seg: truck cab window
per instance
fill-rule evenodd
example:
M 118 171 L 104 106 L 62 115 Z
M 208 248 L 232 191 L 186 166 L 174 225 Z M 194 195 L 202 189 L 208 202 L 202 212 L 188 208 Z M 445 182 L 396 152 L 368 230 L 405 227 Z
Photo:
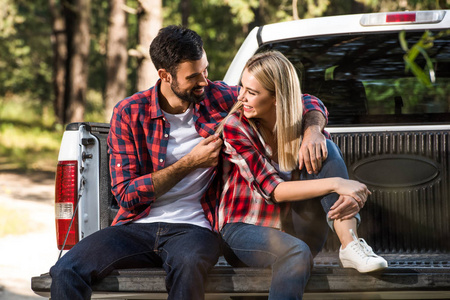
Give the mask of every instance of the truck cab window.
M 358 124 L 362 125 L 393 124 L 438 124 L 450 120 L 450 36 L 445 34 L 434 40 L 433 45 L 427 52 L 433 66 L 433 70 L 428 70 L 426 61 L 421 54 L 414 61 L 428 73 L 433 73 L 435 79 L 431 87 L 424 86 L 411 71 L 406 70 L 404 58 L 405 52 L 401 47 L 398 33 L 378 32 L 373 34 L 355 34 L 306 38 L 263 45 L 258 51 L 263 51 L 271 49 L 280 51 L 290 59 L 298 69 L 302 83 L 302 92 L 311 94 L 320 98 L 330 111 L 329 126 L 337 126 Z M 423 31 L 405 33 L 405 37 L 409 47 L 415 44 L 423 35 Z M 439 32 L 432 32 L 435 37 Z

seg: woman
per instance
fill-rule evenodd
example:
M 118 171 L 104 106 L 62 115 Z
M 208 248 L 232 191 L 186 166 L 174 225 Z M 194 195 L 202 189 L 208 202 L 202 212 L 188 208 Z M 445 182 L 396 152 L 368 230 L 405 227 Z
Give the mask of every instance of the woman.
M 223 187 L 219 209 L 219 229 L 225 243 L 225 256 L 230 264 L 237 266 L 272 267 L 272 281 L 268 299 L 301 299 L 313 262 L 313 256 L 309 247 L 304 241 L 282 231 L 282 222 L 287 216 L 291 208 L 291 203 L 296 204 L 304 200 L 320 202 L 328 215 L 328 222 L 341 241 L 340 260 L 344 267 L 352 267 L 361 272 L 370 272 L 387 267 L 387 262 L 382 258 L 374 254 L 364 240 L 356 238 L 356 232 L 359 207 L 355 205 L 353 210 L 347 212 L 344 218 L 333 220 L 331 217 L 340 197 L 352 197 L 362 207 L 370 192 L 364 184 L 348 179 L 347 172 L 338 148 L 333 142 L 327 140 L 328 156 L 317 179 L 309 180 L 313 175 L 301 175 L 298 169 L 298 155 L 301 143 L 302 105 L 300 85 L 297 74 L 293 66 L 281 53 L 273 51 L 255 55 L 247 62 L 241 79 L 242 85 L 237 103 L 228 116 L 220 125 L 217 131 L 223 134 L 224 143 L 223 160 L 224 164 Z M 294 228 L 298 226 L 293 218 Z

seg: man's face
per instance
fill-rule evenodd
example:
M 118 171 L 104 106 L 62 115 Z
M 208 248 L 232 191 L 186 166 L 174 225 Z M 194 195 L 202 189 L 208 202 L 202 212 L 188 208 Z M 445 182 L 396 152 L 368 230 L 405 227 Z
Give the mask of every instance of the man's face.
M 184 101 L 191 103 L 198 103 L 204 100 L 205 96 L 204 87 L 208 85 L 207 79 L 208 75 L 208 62 L 205 51 L 201 59 L 196 61 L 188 61 L 180 63 L 176 71 L 176 74 L 172 76 L 171 88 L 174 94 L 179 98 Z

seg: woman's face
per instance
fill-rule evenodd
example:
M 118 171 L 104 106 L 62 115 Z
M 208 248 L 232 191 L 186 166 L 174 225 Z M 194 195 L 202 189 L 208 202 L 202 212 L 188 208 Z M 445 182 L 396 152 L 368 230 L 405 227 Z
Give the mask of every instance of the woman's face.
M 274 124 L 276 116 L 275 105 L 276 101 L 275 97 L 269 91 L 265 89 L 255 77 L 245 69 L 241 80 L 242 86 L 239 94 L 238 99 L 243 102 L 243 106 L 244 114 L 247 118 L 257 118 L 264 122 L 265 120 L 269 124 Z

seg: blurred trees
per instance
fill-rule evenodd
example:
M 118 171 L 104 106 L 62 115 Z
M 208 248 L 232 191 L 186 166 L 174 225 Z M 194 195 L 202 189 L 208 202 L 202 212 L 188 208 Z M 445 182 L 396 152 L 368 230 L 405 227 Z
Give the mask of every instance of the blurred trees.
M 83 120 L 88 84 L 89 55 L 90 49 L 90 29 L 91 5 L 90 0 L 64 0 L 62 3 L 65 20 L 65 29 L 67 36 L 66 76 L 64 97 L 65 107 L 65 115 L 62 123 L 79 121 Z
M 53 73 L 52 79 L 54 103 L 54 112 L 58 121 L 63 124 L 65 121 L 66 106 L 65 99 L 66 66 L 67 54 L 67 38 L 65 18 L 63 16 L 63 8 L 54 0 L 49 0 L 49 9 L 51 20 L 51 39 L 53 55 L 52 66 Z
M 127 14 L 124 8 L 125 4 L 125 0 L 110 0 L 110 9 L 107 34 L 106 57 L 106 77 L 104 103 L 105 111 L 105 120 L 111 117 L 114 106 L 118 99 L 122 99 L 126 97 L 127 70 L 128 52 L 128 39 Z
M 90 21 L 91 11 L 90 0 L 69 0 L 65 1 L 49 0 L 48 5 L 51 18 L 51 32 L 53 55 L 53 78 L 54 100 L 54 109 L 57 120 L 62 124 L 83 119 L 88 85 L 88 62 L 90 50 Z
M 149 43 L 161 26 L 172 24 L 182 24 L 198 32 L 203 37 L 210 64 L 210 78 L 214 80 L 221 79 L 238 48 L 250 30 L 256 26 L 288 20 L 342 14 L 383 11 L 450 8 L 450 0 L 269 0 L 66 0 L 0 0 L 0 99 L 6 99 L 8 95 L 24 93 L 31 95 L 30 100 L 54 107 L 58 122 L 62 124 L 73 121 L 82 121 L 92 91 L 104 98 L 105 118 L 109 119 L 112 106 L 125 96 L 153 85 L 155 72 L 148 56 Z
M 157 34 L 162 25 L 162 0 L 138 0 L 138 8 L 137 12 L 138 22 L 138 45 L 136 49 L 139 54 L 136 58 L 138 60 L 136 89 L 140 91 L 146 89 L 155 84 L 158 77 L 156 70 L 151 61 L 149 51 L 149 45 Z
M 45 102 L 48 97 L 53 97 L 50 84 L 52 73 L 52 54 L 50 38 L 51 33 L 50 28 L 47 0 L 22 1 L 12 0 L 0 0 L 0 97 L 8 95 L 27 92 L 31 92 L 34 98 L 29 101 L 41 100 Z

